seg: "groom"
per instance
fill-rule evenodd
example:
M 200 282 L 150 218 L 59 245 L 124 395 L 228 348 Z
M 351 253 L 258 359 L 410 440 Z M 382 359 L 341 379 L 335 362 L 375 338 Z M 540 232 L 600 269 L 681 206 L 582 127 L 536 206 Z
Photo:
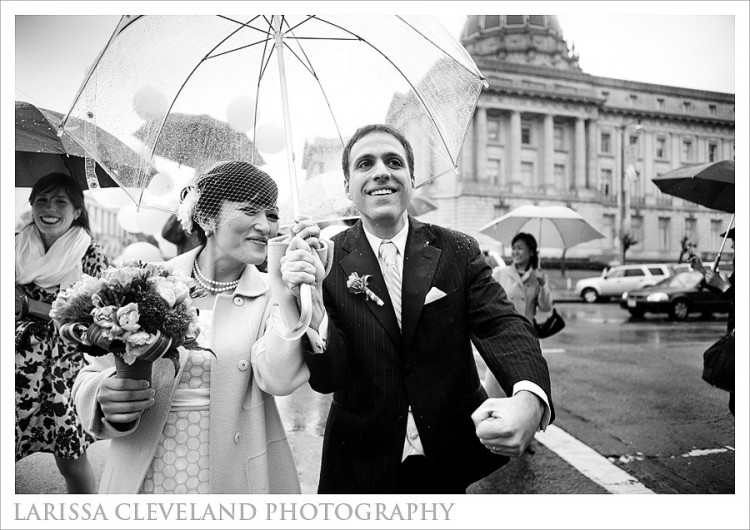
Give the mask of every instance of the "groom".
M 342 153 L 346 193 L 361 213 L 360 222 L 334 237 L 334 264 L 322 287 L 330 324 L 324 354 L 305 353 L 312 388 L 321 393 L 334 393 L 324 437 L 319 493 L 465 493 L 466 487 L 508 462 L 508 457 L 521 455 L 535 433 L 553 420 L 548 369 L 532 326 L 512 308 L 474 239 L 459 232 L 419 222 L 405 213 L 414 191 L 413 149 L 400 132 L 386 125 L 368 125 L 357 130 Z M 488 400 L 479 380 L 472 350 L 472 341 L 510 398 Z M 480 439 L 476 433 L 492 432 Z

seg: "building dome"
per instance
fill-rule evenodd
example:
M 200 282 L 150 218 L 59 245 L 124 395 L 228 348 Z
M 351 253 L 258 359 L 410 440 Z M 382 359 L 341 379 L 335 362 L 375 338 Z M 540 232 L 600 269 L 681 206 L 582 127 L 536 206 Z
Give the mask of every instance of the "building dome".
M 550 15 L 471 15 L 467 19 L 461 34 L 461 42 L 472 56 L 497 59 L 508 62 L 550 67 L 559 69 L 580 71 L 577 55 L 569 50 L 557 17 Z

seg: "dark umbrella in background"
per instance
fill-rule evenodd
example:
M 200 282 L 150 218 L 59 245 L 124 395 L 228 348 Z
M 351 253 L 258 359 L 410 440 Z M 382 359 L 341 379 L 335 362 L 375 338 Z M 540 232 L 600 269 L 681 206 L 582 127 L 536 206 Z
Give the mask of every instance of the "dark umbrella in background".
M 729 225 L 733 226 L 735 210 L 735 160 L 723 160 L 723 161 L 686 165 L 668 172 L 653 179 L 653 183 L 664 193 L 716 210 L 733 213 Z M 728 230 L 725 235 L 713 266 L 714 271 L 718 270 L 719 261 L 727 239 Z
M 59 136 L 56 125 L 62 121 L 63 114 L 35 106 L 27 102 L 15 101 L 15 188 L 31 188 L 39 178 L 49 173 L 58 171 L 69 174 L 77 180 L 83 189 L 94 189 L 100 187 L 117 187 L 118 185 L 102 165 L 89 158 L 89 164 L 93 172 L 87 176 L 86 166 L 87 152 L 66 132 Z M 124 166 L 139 167 L 141 163 L 141 157 L 127 146 L 99 128 L 91 130 L 91 134 L 108 137 L 107 146 L 118 161 L 117 165 L 108 166 L 109 170 L 117 174 Z M 69 125 L 76 126 L 75 121 Z M 93 127 L 90 123 L 85 127 Z M 153 170 L 146 173 L 152 175 Z

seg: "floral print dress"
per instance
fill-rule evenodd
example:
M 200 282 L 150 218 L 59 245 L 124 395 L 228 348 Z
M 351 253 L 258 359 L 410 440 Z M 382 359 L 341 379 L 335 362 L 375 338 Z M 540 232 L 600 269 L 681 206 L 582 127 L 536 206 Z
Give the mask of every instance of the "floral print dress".
M 16 433 L 15 456 L 16 461 L 37 452 L 51 453 L 62 458 L 79 458 L 95 439 L 82 427 L 70 395 L 73 383 L 84 361 L 81 355 L 75 354 L 75 345 L 61 341 L 52 322 L 30 317 L 23 320 L 16 320 L 15 343 L 15 387 Z M 105 253 L 98 243 L 92 242 L 82 259 L 82 273 L 97 277 L 108 265 Z M 21 286 L 29 298 L 48 303 L 53 302 L 60 289 L 46 290 L 32 283 Z

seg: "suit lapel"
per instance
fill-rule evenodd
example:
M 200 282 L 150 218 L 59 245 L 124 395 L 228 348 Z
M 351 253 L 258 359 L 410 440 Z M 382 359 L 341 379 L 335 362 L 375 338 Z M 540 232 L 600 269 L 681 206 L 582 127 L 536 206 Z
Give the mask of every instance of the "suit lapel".
M 401 335 L 386 285 L 381 272 L 379 264 L 365 235 L 360 221 L 346 234 L 346 238 L 342 243 L 342 252 L 349 252 L 339 260 L 345 275 L 345 279 L 355 272 L 360 276 L 369 275 L 368 287 L 384 302 L 384 306 L 379 306 L 374 302 L 366 298 L 364 294 L 347 293 L 352 299 L 354 304 L 364 304 L 377 320 L 386 330 L 397 345 L 401 341 Z
M 414 335 L 424 304 L 425 298 L 432 284 L 435 273 L 442 251 L 429 244 L 434 240 L 434 236 L 427 227 L 420 222 L 410 217 L 410 229 L 405 250 L 402 287 L 402 328 L 401 343 L 402 351 L 407 351 Z

